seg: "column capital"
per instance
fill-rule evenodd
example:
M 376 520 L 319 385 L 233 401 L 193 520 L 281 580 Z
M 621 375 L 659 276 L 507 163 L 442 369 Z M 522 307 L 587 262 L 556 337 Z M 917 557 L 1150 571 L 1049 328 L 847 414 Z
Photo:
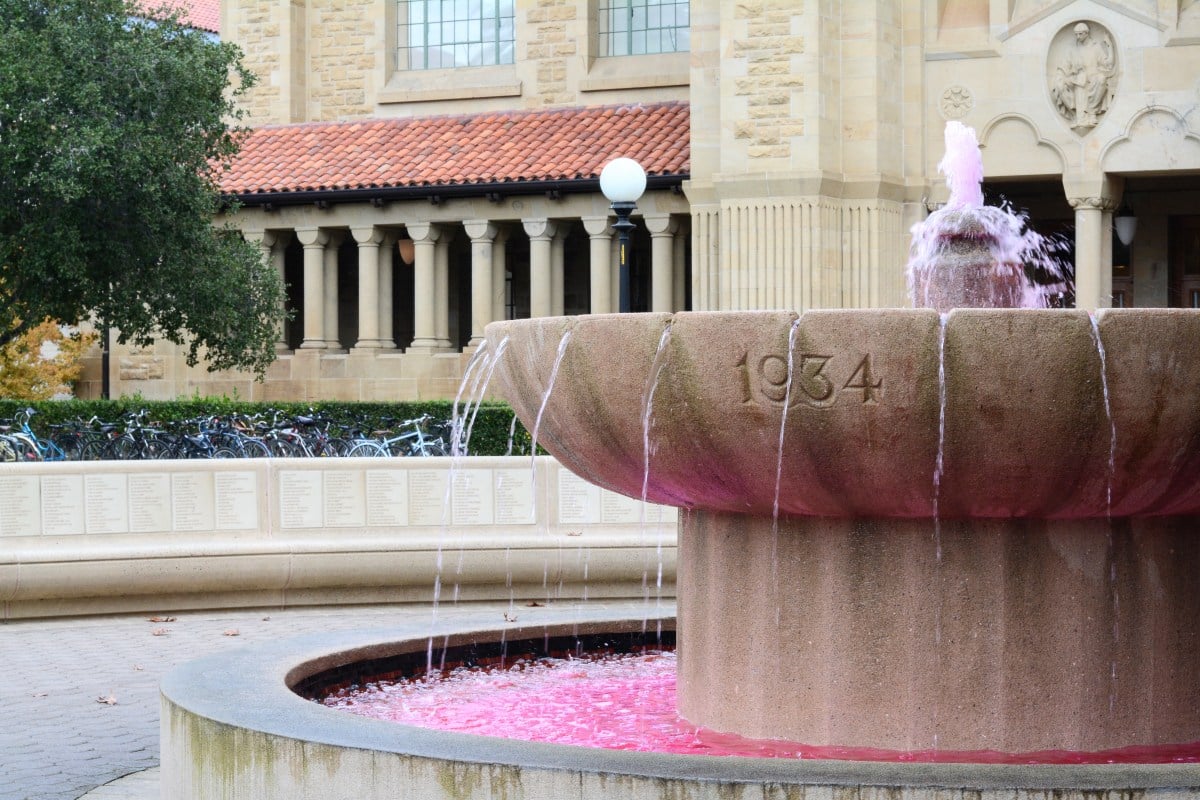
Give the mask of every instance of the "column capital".
M 329 232 L 325 229 L 317 228 L 303 228 L 295 230 L 295 235 L 302 246 L 307 247 L 324 247 L 330 240 Z
M 613 233 L 613 229 L 611 225 L 609 215 L 601 216 L 581 217 L 581 221 L 587 234 L 591 237 L 610 237 Z
M 370 244 L 379 245 L 385 240 L 384 232 L 380 228 L 373 226 L 359 226 L 351 228 L 351 234 L 356 242 L 360 245 L 366 245 Z
M 1068 197 L 1067 202 L 1073 209 L 1078 210 L 1112 211 L 1116 209 L 1117 205 L 1116 201 L 1108 197 L 1100 196 L 1083 196 L 1081 197 Z
M 499 230 L 497 226 L 488 220 L 467 220 L 462 223 L 467 234 L 472 241 L 486 240 L 490 241 L 495 239 Z
M 548 219 L 543 218 L 541 219 L 522 219 L 521 221 L 527 235 L 532 239 L 551 239 L 555 234 L 557 227 L 557 223 Z
M 415 242 L 436 242 L 440 237 L 442 233 L 441 229 L 432 223 L 428 222 L 406 223 L 407 235 Z
M 264 248 L 272 248 L 280 238 L 275 231 L 265 230 L 243 230 L 242 235 L 245 240 L 259 245 Z
M 678 230 L 678 222 L 671 214 L 643 214 L 643 221 L 652 236 L 659 236 L 672 235 Z

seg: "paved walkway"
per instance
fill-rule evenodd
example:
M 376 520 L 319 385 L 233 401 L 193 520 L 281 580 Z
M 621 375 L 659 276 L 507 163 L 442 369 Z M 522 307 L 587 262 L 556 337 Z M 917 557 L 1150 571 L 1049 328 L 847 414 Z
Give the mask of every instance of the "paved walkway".
M 158 765 L 159 680 L 171 667 L 196 657 L 253 643 L 316 631 L 379 627 L 403 617 L 430 618 L 429 606 L 372 606 L 190 612 L 172 612 L 155 621 L 153 614 L 7 622 L 0 625 L 0 800 L 75 800 L 87 794 L 87 800 L 150 800 L 157 797 L 157 771 L 143 772 Z M 502 624 L 508 603 L 443 606 L 438 618 L 469 616 Z

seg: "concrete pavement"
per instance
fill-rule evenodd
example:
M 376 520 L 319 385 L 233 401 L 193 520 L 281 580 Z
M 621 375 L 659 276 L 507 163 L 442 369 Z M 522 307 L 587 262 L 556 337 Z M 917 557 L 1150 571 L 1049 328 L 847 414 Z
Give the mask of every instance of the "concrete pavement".
M 253 643 L 316 631 L 382 627 L 400 619 L 431 618 L 428 606 L 364 606 L 150 613 L 137 615 L 14 621 L 0 625 L 0 800 L 74 800 L 86 795 L 89 800 L 149 800 L 157 797 L 157 771 L 143 772 L 158 765 L 159 680 L 171 667 L 197 657 Z M 504 614 L 514 612 L 508 603 L 443 605 L 438 617 L 478 616 L 481 622 L 503 624 Z

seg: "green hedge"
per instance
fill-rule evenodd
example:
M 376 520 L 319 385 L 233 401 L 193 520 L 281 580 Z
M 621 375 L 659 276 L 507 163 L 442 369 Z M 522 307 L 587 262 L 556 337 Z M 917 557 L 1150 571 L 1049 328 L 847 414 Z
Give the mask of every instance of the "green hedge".
M 156 423 L 178 422 L 204 416 L 241 414 L 250 416 L 269 415 L 277 410 L 288 416 L 314 414 L 330 419 L 338 426 L 347 427 L 362 424 L 367 431 L 385 428 L 384 419 L 405 420 L 429 413 L 435 420 L 445 422 L 451 420 L 453 405 L 450 401 L 375 402 L 254 403 L 221 398 L 197 398 L 169 401 L 149 401 L 134 397 L 114 400 L 75 400 L 34 402 L 0 399 L 0 419 L 11 419 L 22 409 L 29 407 L 35 410 L 31 426 L 41 436 L 49 435 L 54 424 L 76 420 L 88 420 L 94 417 L 107 422 L 119 422 L 125 414 L 146 410 L 148 421 Z M 512 427 L 514 415 L 510 406 L 500 402 L 485 402 L 480 407 L 473 426 L 469 449 L 471 455 L 504 455 L 510 452 L 510 429 L 512 433 L 511 455 L 528 454 L 532 438 L 519 421 Z

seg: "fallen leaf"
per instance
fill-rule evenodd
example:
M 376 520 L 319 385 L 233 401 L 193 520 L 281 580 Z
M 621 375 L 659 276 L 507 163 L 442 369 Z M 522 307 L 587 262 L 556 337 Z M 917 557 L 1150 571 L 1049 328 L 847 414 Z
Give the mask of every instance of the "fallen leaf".
M 517 617 L 515 615 L 511 615 L 507 613 L 504 613 L 503 616 L 504 621 L 512 623 L 517 621 Z
M 48 696 L 48 692 L 34 692 L 31 696 L 35 698 L 39 698 Z
M 134 664 L 132 668 L 136 671 L 143 671 L 144 669 L 143 665 L 138 664 Z
M 269 616 L 265 616 L 261 619 L 264 621 L 270 621 L 271 619 L 271 617 Z
M 176 617 L 166 616 L 155 616 L 147 619 L 147 621 L 158 623 L 163 623 L 172 622 L 176 621 Z
M 528 607 L 542 607 L 545 605 L 536 601 L 530 601 L 525 604 Z
M 222 632 L 222 635 L 231 637 L 240 635 L 239 629 L 227 629 Z
M 579 537 L 583 535 L 581 531 L 569 531 L 564 534 L 569 537 Z
M 109 695 L 105 696 L 101 696 L 97 698 L 96 702 L 103 704 L 112 706 L 117 704 L 117 700 L 114 694 L 110 693 Z
M 155 628 L 151 633 L 155 636 L 162 636 L 170 634 L 170 630 L 166 628 Z

